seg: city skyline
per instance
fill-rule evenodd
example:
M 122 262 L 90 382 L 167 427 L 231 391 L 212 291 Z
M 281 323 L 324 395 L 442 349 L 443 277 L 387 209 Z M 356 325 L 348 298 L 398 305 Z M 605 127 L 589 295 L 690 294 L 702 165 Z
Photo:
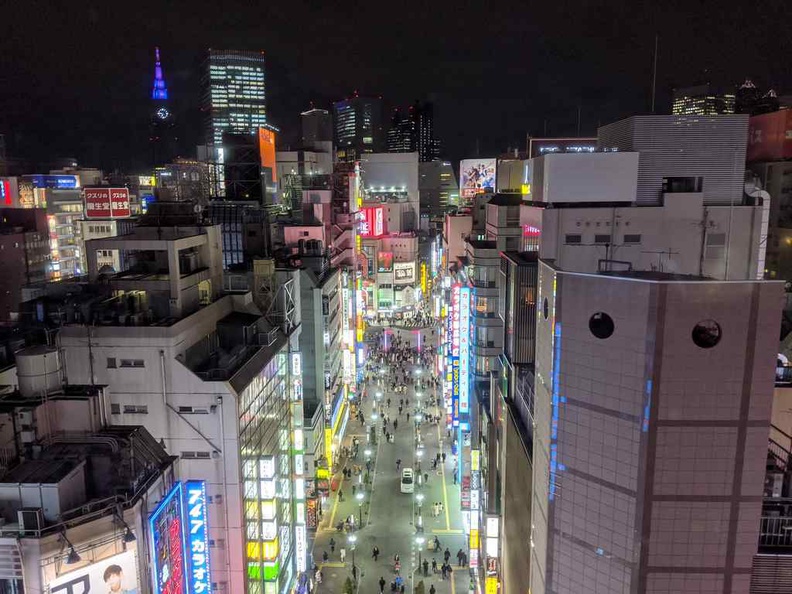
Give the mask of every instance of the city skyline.
M 188 16 L 168 7 L 138 6 L 113 10 L 76 7 L 56 23 L 43 20 L 31 7 L 12 7 L 9 22 L 15 22 L 17 35 L 2 38 L 7 89 L 0 99 L 0 130 L 5 133 L 10 155 L 39 164 L 64 155 L 107 169 L 142 167 L 147 153 L 141 123 L 148 118 L 152 47 L 160 46 L 175 114 L 184 127 L 182 150 L 190 157 L 200 139 L 200 65 L 207 47 L 265 51 L 268 63 L 268 109 L 272 122 L 283 130 L 283 143 L 294 147 L 299 139 L 299 114 L 311 105 L 327 109 L 331 102 L 358 92 L 381 95 L 390 104 L 408 104 L 417 99 L 430 99 L 436 104 L 437 132 L 450 159 L 489 154 L 524 144 L 526 133 L 556 135 L 575 134 L 580 106 L 580 133 L 593 134 L 598 125 L 650 110 L 652 58 L 655 34 L 659 34 L 657 112 L 669 113 L 672 88 L 709 81 L 717 85 L 739 85 L 747 75 L 764 88 L 789 89 L 792 79 L 772 59 L 787 54 L 791 41 L 772 34 L 774 25 L 790 15 L 790 8 L 781 2 L 770 2 L 759 15 L 735 4 L 731 18 L 706 20 L 707 35 L 700 32 L 713 4 L 636 11 L 634 6 L 621 0 L 600 11 L 575 2 L 565 6 L 543 6 L 531 11 L 509 3 L 487 12 L 483 21 L 462 7 L 438 4 L 432 15 L 390 15 L 386 24 L 376 10 L 358 9 L 354 36 L 343 10 L 318 14 L 297 3 L 275 9 L 227 6 L 221 22 L 215 24 L 209 5 L 198 2 Z M 120 22 L 129 23 L 106 43 L 107 35 L 83 36 L 78 43 L 66 32 L 81 28 L 98 33 Z M 32 44 L 26 32 L 34 32 L 47 42 Z M 299 22 L 305 35 L 284 34 Z

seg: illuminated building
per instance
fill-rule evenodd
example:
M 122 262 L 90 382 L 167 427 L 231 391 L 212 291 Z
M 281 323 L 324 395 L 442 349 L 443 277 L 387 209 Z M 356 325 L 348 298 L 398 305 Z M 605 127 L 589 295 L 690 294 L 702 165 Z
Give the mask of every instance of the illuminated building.
M 145 424 L 156 440 L 161 440 L 169 454 L 179 457 L 182 475 L 205 482 L 212 542 L 210 573 L 219 590 L 230 592 L 287 592 L 307 563 L 302 394 L 302 363 L 299 348 L 299 326 L 291 321 L 276 324 L 258 312 L 251 293 L 224 294 L 220 226 L 189 224 L 182 219 L 150 214 L 127 236 L 94 240 L 88 243 L 89 272 L 92 282 L 99 276 L 93 252 L 105 249 L 118 250 L 126 267 L 93 287 L 106 293 L 105 298 L 85 305 L 93 324 L 63 327 L 59 335 L 71 380 L 110 386 L 112 393 L 107 402 L 111 423 Z
M 0 292 L 0 320 L 11 321 L 18 317 L 22 286 L 44 282 L 49 278 L 51 256 L 49 246 L 50 237 L 46 211 L 41 209 L 2 208 L 0 212 L 0 256 L 3 262 L 3 280 L 4 288 Z
M 420 163 L 435 161 L 439 158 L 439 142 L 434 136 L 433 104 L 429 102 L 422 103 L 417 101 L 410 107 L 405 117 L 398 108 L 394 111 L 391 121 L 391 126 L 387 134 L 387 152 L 418 152 Z
M 154 80 L 151 93 L 152 109 L 149 126 L 149 140 L 151 148 L 152 165 L 158 165 L 171 159 L 176 156 L 175 124 L 171 106 L 168 100 L 169 96 L 160 59 L 159 47 L 155 47 L 155 65 Z
M 432 161 L 419 163 L 419 180 L 420 208 L 421 214 L 427 213 L 434 218 L 440 216 L 459 203 L 459 188 L 453 168 L 448 161 L 436 160 Z
M 329 111 L 322 109 L 313 108 L 301 113 L 301 127 L 302 135 L 301 139 L 303 148 L 321 152 L 332 152 L 333 134 L 333 124 L 332 117 Z
M 355 93 L 352 97 L 334 103 L 334 138 L 338 160 L 350 162 L 361 158 L 364 154 L 381 152 L 384 142 L 382 126 L 382 99 L 378 97 L 361 97 Z
M 201 107 L 205 117 L 205 135 L 207 144 L 221 147 L 223 133 L 253 134 L 267 124 L 265 82 L 265 61 L 264 52 L 255 51 L 221 50 L 209 48 L 204 67 L 202 80 L 203 90 Z
M 706 116 L 735 113 L 735 94 L 721 94 L 712 92 L 709 84 L 677 89 L 673 90 L 672 111 L 673 115 Z
M 747 593 L 759 536 L 780 310 L 783 300 L 783 283 L 748 280 L 725 282 L 658 272 L 580 273 L 563 271 L 548 262 L 540 261 L 536 347 L 531 524 L 530 591 L 535 594 L 587 592 L 605 594 L 620 591 L 698 593 L 716 583 L 719 590 Z

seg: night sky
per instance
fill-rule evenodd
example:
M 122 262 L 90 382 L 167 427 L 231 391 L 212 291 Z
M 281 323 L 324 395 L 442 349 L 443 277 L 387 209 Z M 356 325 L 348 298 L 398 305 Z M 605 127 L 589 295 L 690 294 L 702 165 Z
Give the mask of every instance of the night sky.
M 557 135 L 576 134 L 578 104 L 582 115 L 581 134 L 595 134 L 597 125 L 649 110 L 654 34 L 660 34 L 657 112 L 669 112 L 671 88 L 707 82 L 734 87 L 749 75 L 762 89 L 773 85 L 780 93 L 792 93 L 791 41 L 792 3 L 788 0 L 717 2 L 689 0 L 636 0 L 516 2 L 310 2 L 300 0 L 253 2 L 208 1 L 56 2 L 28 1 L 4 2 L 0 40 L 0 132 L 6 135 L 9 154 L 42 169 L 55 157 L 75 156 L 82 165 L 130 171 L 145 167 L 149 153 L 146 147 L 154 46 L 159 44 L 173 109 L 179 121 L 184 154 L 191 157 L 201 137 L 199 106 L 199 70 L 206 48 L 259 49 L 266 51 L 269 119 L 283 130 L 281 145 L 294 144 L 299 135 L 299 113 L 310 105 L 325 107 L 356 89 L 362 94 L 382 95 L 390 107 L 428 98 L 434 100 L 437 135 L 444 144 L 444 157 L 455 160 L 467 156 L 495 154 L 514 146 L 524 147 L 526 133 Z

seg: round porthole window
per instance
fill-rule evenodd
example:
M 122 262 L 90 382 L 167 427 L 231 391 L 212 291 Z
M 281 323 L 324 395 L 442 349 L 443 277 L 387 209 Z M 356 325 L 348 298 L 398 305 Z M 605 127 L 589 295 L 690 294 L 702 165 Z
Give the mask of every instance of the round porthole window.
M 549 313 L 549 306 L 548 299 L 544 297 L 543 303 L 543 307 L 542 305 L 543 316 L 545 320 L 548 319 Z
M 613 320 L 607 313 L 601 312 L 597 312 L 590 317 L 589 324 L 589 329 L 594 336 L 600 339 L 607 339 L 613 334 L 615 327 Z
M 722 335 L 722 331 L 720 325 L 712 319 L 699 321 L 694 327 L 691 336 L 694 343 L 700 348 L 707 349 L 714 347 L 720 342 Z

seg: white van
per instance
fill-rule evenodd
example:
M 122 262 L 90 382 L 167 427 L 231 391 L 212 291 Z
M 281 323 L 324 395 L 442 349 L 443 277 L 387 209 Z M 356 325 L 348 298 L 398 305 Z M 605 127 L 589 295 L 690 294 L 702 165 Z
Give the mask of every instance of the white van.
M 401 476 L 400 489 L 401 493 L 414 493 L 414 476 L 412 468 L 403 468 Z

